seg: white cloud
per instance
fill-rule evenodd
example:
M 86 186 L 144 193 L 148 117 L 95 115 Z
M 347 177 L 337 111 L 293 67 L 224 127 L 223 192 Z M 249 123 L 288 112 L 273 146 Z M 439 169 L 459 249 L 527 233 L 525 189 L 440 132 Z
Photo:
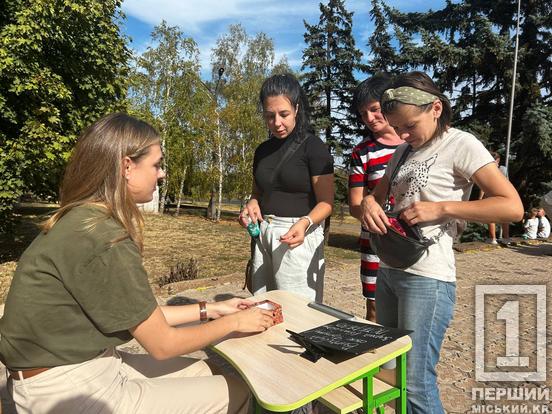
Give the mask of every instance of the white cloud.
M 263 31 L 274 40 L 277 62 L 284 54 L 293 68 L 301 66 L 301 53 L 304 46 L 302 34 L 304 32 L 303 19 L 317 24 L 319 15 L 319 0 L 298 1 L 294 0 L 282 0 L 277 2 L 270 0 L 124 0 L 123 10 L 126 14 L 153 27 L 165 19 L 169 25 L 178 26 L 186 36 L 192 36 L 197 43 L 200 50 L 200 61 L 203 76 L 210 77 L 211 50 L 215 45 L 217 39 L 226 32 L 229 25 L 239 23 L 243 25 L 250 36 Z M 143 40 L 132 45 L 137 53 L 144 50 L 151 42 Z
M 299 69 L 302 64 L 302 51 L 305 45 L 301 45 L 301 47 L 289 48 L 278 50 L 278 48 L 275 52 L 275 63 L 279 62 L 284 56 L 286 58 L 289 65 L 292 69 L 296 68 Z
M 283 56 L 286 56 L 291 67 L 296 71 L 301 67 L 302 51 L 306 46 L 303 39 L 304 30 L 303 19 L 312 24 L 317 24 L 319 19 L 319 0 L 148 0 L 124 0 L 122 7 L 125 13 L 153 28 L 163 20 L 167 21 L 169 25 L 178 26 L 186 36 L 192 36 L 197 43 L 200 50 L 200 60 L 203 76 L 210 77 L 211 50 L 222 35 L 226 33 L 229 25 L 241 23 L 250 36 L 262 31 L 274 40 L 276 62 Z M 350 11 L 354 11 L 353 25 L 357 47 L 366 53 L 366 43 L 373 30 L 373 24 L 368 16 L 372 3 L 368 0 L 346 0 L 345 7 Z M 388 4 L 406 11 L 417 9 L 438 8 L 444 6 L 444 0 L 390 0 Z M 145 38 L 142 26 L 140 36 L 129 26 L 129 34 L 136 34 L 137 40 L 132 46 L 138 54 L 150 45 L 150 40 Z
M 257 27 L 270 26 L 272 19 L 279 20 L 287 16 L 306 16 L 318 13 L 318 1 L 307 1 L 299 2 L 291 0 L 285 0 L 277 2 L 273 0 L 124 0 L 123 9 L 127 14 L 155 26 L 164 19 L 171 25 L 179 25 L 185 32 L 198 33 L 205 24 L 226 20 L 247 22 Z M 277 26 L 272 29 L 277 30 Z

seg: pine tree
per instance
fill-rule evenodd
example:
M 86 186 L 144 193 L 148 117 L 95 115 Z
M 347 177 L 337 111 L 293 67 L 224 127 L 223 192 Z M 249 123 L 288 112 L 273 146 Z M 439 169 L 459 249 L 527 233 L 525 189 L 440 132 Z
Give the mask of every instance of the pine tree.
M 359 67 L 362 54 L 355 46 L 355 42 L 352 35 L 352 13 L 347 11 L 342 0 L 329 0 L 327 4 L 320 3 L 320 15 L 319 24 L 311 25 L 304 21 L 306 32 L 304 36 L 307 47 L 303 53 L 303 61 L 302 70 L 307 70 L 303 78 L 303 85 L 309 98 L 313 122 L 317 130 L 321 132 L 327 143 L 336 155 L 341 155 L 352 147 L 352 143 L 356 129 L 356 124 L 349 111 L 352 99 L 352 92 L 356 84 L 353 72 Z
M 374 30 L 368 41 L 367 45 L 371 51 L 372 57 L 366 67 L 368 73 L 372 75 L 379 72 L 391 73 L 396 72 L 400 58 L 398 54 L 392 45 L 392 37 L 389 31 L 390 25 L 389 20 L 380 4 L 380 0 L 371 0 L 372 6 L 370 13 L 371 20 L 374 22 Z

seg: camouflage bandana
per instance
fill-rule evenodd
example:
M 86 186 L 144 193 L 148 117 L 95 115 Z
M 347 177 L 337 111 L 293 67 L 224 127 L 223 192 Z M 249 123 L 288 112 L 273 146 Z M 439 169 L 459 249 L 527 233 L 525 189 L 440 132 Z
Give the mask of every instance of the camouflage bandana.
M 432 94 L 412 87 L 404 86 L 394 89 L 388 89 L 382 94 L 381 102 L 384 103 L 391 101 L 397 101 L 405 104 L 409 104 L 419 106 L 426 105 L 432 103 L 439 98 Z

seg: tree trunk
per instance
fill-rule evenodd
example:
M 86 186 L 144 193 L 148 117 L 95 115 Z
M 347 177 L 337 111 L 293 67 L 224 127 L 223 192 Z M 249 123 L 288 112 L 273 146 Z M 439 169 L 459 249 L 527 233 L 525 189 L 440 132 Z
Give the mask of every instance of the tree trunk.
M 476 109 L 477 101 L 477 76 L 474 72 L 472 79 L 472 92 L 473 96 L 472 101 L 472 115 L 473 115 Z
M 331 216 L 329 216 L 325 219 L 324 228 L 324 245 L 328 245 L 329 238 L 330 232 L 331 220 Z
M 165 201 L 168 190 L 168 185 L 169 171 L 168 164 L 169 152 L 166 146 L 165 138 L 163 138 L 161 142 L 162 149 L 164 154 L 164 167 L 165 177 L 162 181 L 161 187 L 159 193 L 159 213 L 164 214 L 165 205 Z M 163 137 L 167 136 L 163 132 Z
M 210 194 L 210 198 L 208 204 L 206 213 L 206 217 L 211 220 L 215 220 L 216 215 L 215 212 L 215 202 L 214 200 L 215 196 L 215 192 L 216 190 L 214 186 L 212 186 Z
M 165 204 L 166 197 L 168 192 L 168 183 L 164 182 L 161 193 L 159 203 L 159 210 L 160 214 L 164 214 Z
M 179 187 L 179 191 L 177 197 L 176 211 L 175 214 L 177 216 L 179 215 L 180 205 L 181 207 L 182 193 L 183 187 L 187 171 L 187 166 L 185 166 L 183 171 Z
M 218 165 L 218 170 L 219 174 L 218 181 L 218 197 L 216 215 L 216 222 L 220 221 L 221 211 L 222 194 L 223 178 L 223 171 L 222 150 L 222 146 L 219 140 L 219 144 L 217 149 Z
M 168 191 L 168 180 L 169 176 L 168 165 L 168 157 L 169 155 L 167 150 L 164 151 L 165 174 L 165 178 L 163 179 L 161 187 L 159 193 L 159 212 L 160 214 L 164 214 L 166 196 Z
M 167 131 L 167 119 L 166 119 L 168 111 L 169 100 L 171 93 L 171 89 L 172 85 L 170 79 L 165 81 L 165 91 L 164 102 L 162 111 L 162 148 L 164 157 L 163 159 L 165 175 L 160 192 L 159 209 L 160 214 L 164 214 L 165 204 L 166 197 L 168 192 L 169 176 L 169 167 L 168 169 L 170 155 L 168 149 L 166 142 L 167 136 L 168 136 Z

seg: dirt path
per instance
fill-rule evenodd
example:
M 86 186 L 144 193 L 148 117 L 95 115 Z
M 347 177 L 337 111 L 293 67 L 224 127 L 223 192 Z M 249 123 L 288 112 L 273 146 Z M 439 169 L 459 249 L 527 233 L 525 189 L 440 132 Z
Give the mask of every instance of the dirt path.
M 552 304 L 552 288 L 548 286 L 552 276 L 552 244 L 545 243 L 535 246 L 519 246 L 456 254 L 458 272 L 456 313 L 454 320 L 447 333 L 438 368 L 440 390 L 447 413 L 472 413 L 479 409 L 481 401 L 472 401 L 472 389 L 497 387 L 530 388 L 539 387 L 545 391 L 538 395 L 551 396 L 552 378 L 549 374 L 545 382 L 476 382 L 475 377 L 475 285 L 526 285 L 547 286 L 546 328 L 548 333 L 546 365 L 546 373 L 550 374 L 552 367 L 552 320 L 550 311 Z M 358 262 L 352 260 L 334 264 L 327 270 L 326 279 L 325 302 L 338 308 L 349 311 L 360 316 L 364 316 L 364 301 L 361 296 L 358 275 Z M 521 305 L 519 315 L 520 355 L 530 357 L 529 369 L 535 369 L 536 308 L 533 295 L 515 296 L 515 290 L 508 300 L 518 299 Z M 241 276 L 237 275 L 235 279 L 227 279 L 222 284 L 206 281 L 206 285 L 182 291 L 171 298 L 170 302 L 183 303 L 199 299 L 218 300 L 237 295 L 243 295 Z M 505 355 L 505 333 L 504 324 L 490 317 L 487 310 L 486 319 L 485 361 L 490 366 L 497 356 Z M 521 408 L 514 412 L 552 412 L 549 401 L 499 401 L 487 400 L 485 404 L 497 406 L 526 404 L 528 408 Z M 497 297 L 485 304 L 494 312 L 505 302 L 505 298 Z M 139 346 L 130 342 L 125 348 L 135 352 L 140 352 Z M 0 383 L 2 399 L 5 399 L 5 384 Z M 206 353 L 198 352 L 195 356 L 205 359 Z M 4 413 L 12 412 L 4 403 Z M 478 411 L 483 412 L 504 412 L 500 411 Z M 159 298 L 164 302 L 166 298 Z
M 548 285 L 552 277 L 552 244 L 548 243 L 536 246 L 520 246 L 456 254 L 458 276 L 457 280 L 457 302 L 454 320 L 448 330 L 441 354 L 441 360 L 438 367 L 439 383 L 443 402 L 447 413 L 476 413 L 482 401 L 472 401 L 473 389 L 496 387 L 501 388 L 538 387 L 552 389 L 552 376 L 548 375 L 547 382 L 476 382 L 475 374 L 475 285 Z M 326 277 L 325 302 L 335 307 L 363 316 L 365 312 L 364 301 L 361 296 L 358 278 L 358 262 L 350 261 L 329 268 Z M 520 313 L 520 355 L 530 355 L 530 368 L 535 368 L 535 312 L 532 295 L 525 295 L 519 299 L 522 305 Z M 226 285 L 200 288 L 181 292 L 177 296 L 183 300 L 204 298 L 219 299 L 242 294 L 241 283 L 228 281 Z M 505 355 L 505 337 L 504 324 L 494 318 L 494 322 L 489 321 L 486 326 L 487 338 L 485 342 L 486 360 L 490 366 L 497 356 Z M 552 408 L 545 407 L 550 401 L 490 401 L 486 405 L 495 404 L 495 410 L 509 404 L 527 404 L 527 408 L 520 407 L 518 412 L 552 412 Z M 552 303 L 552 287 L 548 287 L 546 295 L 547 301 L 547 332 L 552 333 L 552 321 L 550 310 Z M 547 346 L 546 373 L 552 372 L 552 340 L 548 339 Z M 494 302 L 494 310 L 498 309 L 498 304 Z M 544 394 L 552 396 L 550 391 Z

